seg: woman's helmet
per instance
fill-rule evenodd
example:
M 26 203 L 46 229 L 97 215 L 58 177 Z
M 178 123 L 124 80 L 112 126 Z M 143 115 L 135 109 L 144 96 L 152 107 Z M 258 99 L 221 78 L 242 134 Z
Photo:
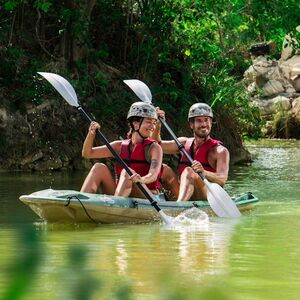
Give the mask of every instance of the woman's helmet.
M 141 118 L 147 117 L 152 118 L 157 120 L 157 114 L 155 108 L 151 105 L 147 103 L 141 102 L 136 102 L 132 104 L 129 110 L 127 115 L 127 119 L 131 118 L 132 117 L 143 117 Z
M 213 113 L 211 108 L 208 104 L 204 103 L 195 103 L 190 107 L 188 115 L 188 120 L 190 120 L 192 118 L 199 116 L 207 116 L 213 118 Z

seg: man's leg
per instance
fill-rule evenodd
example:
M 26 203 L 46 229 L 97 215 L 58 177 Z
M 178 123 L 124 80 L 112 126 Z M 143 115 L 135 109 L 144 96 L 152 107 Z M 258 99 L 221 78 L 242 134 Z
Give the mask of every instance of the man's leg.
M 163 187 L 164 189 L 169 190 L 173 199 L 177 199 L 178 198 L 179 190 L 179 184 L 177 176 L 173 170 L 168 165 L 164 164 L 163 165 L 163 171 L 161 179 Z
M 93 193 L 97 193 L 99 188 L 101 188 L 101 192 L 105 194 L 112 195 L 115 193 L 116 186 L 111 173 L 108 167 L 104 164 L 100 163 L 96 163 L 91 169 L 84 182 L 82 186 L 80 191 L 82 192 Z
M 177 202 L 178 201 L 201 200 L 205 200 L 207 197 L 207 192 L 206 187 L 202 180 L 197 173 L 195 173 L 191 167 L 186 167 L 182 173 L 181 175 L 180 182 L 179 194 Z

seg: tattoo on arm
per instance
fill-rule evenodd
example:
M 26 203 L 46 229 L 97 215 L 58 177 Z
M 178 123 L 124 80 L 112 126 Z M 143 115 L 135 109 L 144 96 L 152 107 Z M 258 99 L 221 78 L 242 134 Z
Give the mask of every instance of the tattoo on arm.
M 158 161 L 155 159 L 151 160 L 151 162 L 150 169 L 154 169 L 158 168 Z

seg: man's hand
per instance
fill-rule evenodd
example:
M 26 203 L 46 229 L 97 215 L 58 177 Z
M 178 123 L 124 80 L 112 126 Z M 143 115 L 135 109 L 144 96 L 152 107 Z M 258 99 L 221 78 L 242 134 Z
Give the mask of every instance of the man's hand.
M 204 169 L 202 165 L 199 161 L 195 160 L 194 160 L 191 166 L 195 172 L 199 173 L 203 173 L 204 171 Z
M 159 117 L 163 119 L 164 121 L 165 119 L 165 111 L 162 110 L 158 107 L 156 107 L 156 111 Z

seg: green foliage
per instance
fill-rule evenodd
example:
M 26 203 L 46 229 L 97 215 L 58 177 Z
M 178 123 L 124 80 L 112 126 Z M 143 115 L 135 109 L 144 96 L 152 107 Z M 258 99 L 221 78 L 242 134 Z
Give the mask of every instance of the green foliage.
M 259 110 L 251 104 L 249 97 L 243 85 L 239 84 L 237 78 L 228 73 L 228 67 L 223 67 L 223 69 L 219 69 L 219 73 L 212 69 L 206 76 L 201 77 L 201 84 L 203 88 L 205 99 L 212 99 L 211 106 L 216 112 L 221 111 L 227 112 L 232 120 L 238 121 L 238 126 L 236 126 L 236 130 L 240 135 L 245 137 L 249 135 L 254 138 L 258 138 L 261 136 L 260 129 L 263 123 L 260 117 Z
M 9 11 L 14 10 L 18 4 L 19 1 L 13 0 L 7 0 L 9 1 L 5 1 L 4 6 L 3 5 L 4 9 L 5 9 Z
M 4 9 L 8 11 L 12 11 L 16 9 L 19 5 L 25 4 L 28 2 L 25 0 L 18 0 L 20 1 L 14 0 L 7 0 L 5 1 L 4 2 L 4 6 L 3 4 Z M 34 8 L 37 8 L 44 12 L 48 12 L 49 9 L 52 3 L 50 2 L 52 1 L 42 0 L 36 0 L 32 4 Z
M 186 114 L 189 107 L 194 101 L 202 101 L 212 104 L 216 111 L 227 109 L 231 112 L 236 124 L 236 129 L 242 135 L 257 135 L 261 124 L 257 113 L 249 104 L 249 100 L 239 83 L 248 64 L 248 48 L 253 43 L 272 40 L 276 42 L 278 55 L 285 35 L 289 33 L 299 41 L 299 35 L 294 29 L 299 23 L 300 6 L 297 0 L 270 1 L 246 0 L 223 1 L 219 0 L 196 1 L 180 0 L 154 1 L 146 0 L 126 1 L 99 0 L 94 3 L 81 1 L 62 2 L 55 0 L 3 0 L 0 39 L 0 58 L 2 63 L 0 71 L 0 84 L 10 91 L 10 106 L 12 110 L 25 110 L 26 102 L 39 104 L 44 100 L 37 91 L 33 79 L 37 71 L 47 71 L 61 74 L 71 81 L 83 102 L 96 111 L 95 116 L 101 118 L 110 116 L 112 123 L 118 123 L 126 114 L 126 108 L 132 101 L 132 96 L 126 95 L 124 86 L 119 80 L 128 77 L 134 77 L 145 81 L 151 88 L 156 102 L 178 121 L 176 125 L 179 129 L 186 120 Z
M 22 299 L 26 293 L 30 290 L 30 286 L 31 286 L 38 268 L 41 261 L 41 257 L 42 251 L 40 239 L 33 226 L 24 226 L 23 224 L 23 228 L 19 228 L 19 248 L 22 249 L 21 254 L 18 260 L 13 263 L 8 269 L 7 274 L 10 281 L 5 291 L 4 291 L 2 299 L 5 300 L 13 300 Z
M 41 0 L 37 0 L 36 2 L 35 0 L 34 6 L 38 9 L 39 9 L 44 12 L 47 13 L 52 4 L 51 1 Z

